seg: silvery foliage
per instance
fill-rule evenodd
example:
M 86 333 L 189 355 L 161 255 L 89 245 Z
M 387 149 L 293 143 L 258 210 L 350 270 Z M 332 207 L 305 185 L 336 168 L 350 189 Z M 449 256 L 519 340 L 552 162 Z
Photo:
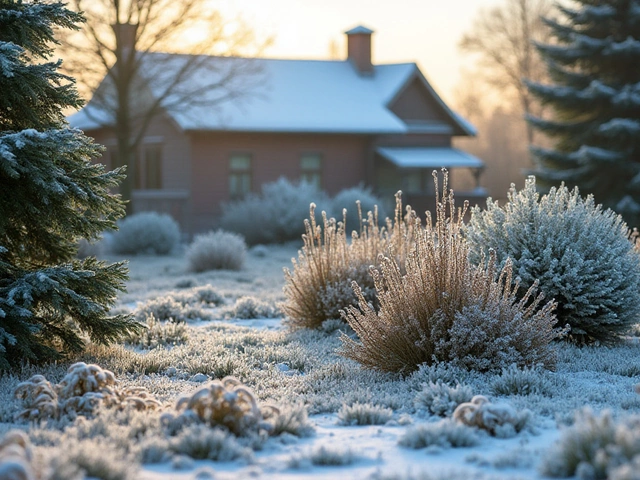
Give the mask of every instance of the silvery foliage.
M 383 223 L 386 216 L 381 199 L 374 195 L 370 188 L 361 185 L 354 187 L 345 189 L 339 192 L 331 201 L 331 216 L 335 218 L 339 221 L 343 221 L 343 210 L 346 209 L 346 221 L 345 228 L 348 235 L 353 231 L 360 232 L 361 227 L 360 222 L 360 217 L 366 221 L 368 211 L 373 212 L 377 205 L 378 210 L 378 219 Z
M 201 235 L 197 235 L 191 245 L 187 248 L 186 255 L 190 270 L 194 272 L 199 272 L 222 269 L 231 270 L 239 270 L 243 267 L 246 257 L 247 247 L 243 237 L 238 234 L 229 232 L 222 230 L 216 230 Z
M 181 236 L 179 226 L 171 216 L 154 212 L 143 212 L 128 216 L 118 224 L 119 230 L 113 236 L 111 242 L 111 248 L 114 253 L 129 254 L 148 254 L 165 255 L 170 253 L 179 244 Z
M 526 181 L 524 189 L 518 192 L 513 185 L 510 190 L 507 203 L 502 207 L 488 198 L 486 210 L 475 207 L 465 233 L 471 248 L 470 259 L 476 264 L 488 257 L 490 249 L 494 250 L 499 261 L 505 263 L 508 257 L 512 260 L 515 274 L 521 278 L 521 294 L 538 279 L 540 289 L 547 298 L 559 302 L 556 312 L 559 326 L 567 324 L 571 327 L 570 336 L 582 340 L 612 341 L 629 330 L 640 314 L 640 257 L 628 239 L 629 231 L 621 217 L 595 203 L 592 196 L 581 198 L 577 189 L 570 191 L 563 185 L 542 196 L 538 194 L 534 177 L 530 176 Z

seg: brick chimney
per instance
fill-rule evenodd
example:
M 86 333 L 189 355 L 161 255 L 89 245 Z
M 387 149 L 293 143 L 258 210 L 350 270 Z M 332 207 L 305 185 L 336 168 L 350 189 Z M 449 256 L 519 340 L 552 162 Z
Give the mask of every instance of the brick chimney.
M 367 28 L 363 26 L 358 26 L 345 32 L 347 36 L 347 55 L 348 59 L 354 66 L 361 75 L 373 75 L 373 66 L 371 61 L 372 47 L 372 38 L 373 30 Z
M 121 48 L 122 60 L 126 59 L 133 50 L 134 52 L 136 41 L 136 37 L 138 24 L 120 23 L 112 25 L 112 26 L 116 39 L 116 49 Z

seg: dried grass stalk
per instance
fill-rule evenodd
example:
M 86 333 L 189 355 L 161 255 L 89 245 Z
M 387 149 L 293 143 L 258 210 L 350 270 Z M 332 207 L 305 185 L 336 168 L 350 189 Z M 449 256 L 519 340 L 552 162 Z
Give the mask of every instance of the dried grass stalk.
M 519 301 L 515 295 L 519 285 L 518 280 L 512 281 L 512 265 L 508 261 L 498 276 L 494 254 L 477 268 L 468 261 L 469 247 L 460 232 L 467 204 L 456 212 L 453 191 L 447 191 L 447 174 L 445 170 L 442 197 L 438 193 L 437 175 L 435 171 L 437 205 L 435 226 L 428 215 L 425 229 L 418 229 L 418 220 L 414 217 L 416 237 L 415 246 L 406 259 L 404 272 L 396 259 L 382 256 L 379 261 L 380 266 L 371 270 L 380 307 L 378 313 L 357 283 L 352 283 L 360 307 L 349 306 L 342 313 L 344 318 L 356 332 L 359 342 L 343 334 L 341 354 L 371 368 L 385 371 L 409 373 L 424 363 L 431 364 L 437 361 L 452 361 L 464 367 L 483 371 L 504 368 L 511 364 L 524 365 L 542 364 L 550 368 L 555 362 L 554 350 L 550 342 L 560 334 L 553 327 L 556 321 L 553 312 L 555 304 L 550 302 L 540 308 L 542 295 L 535 296 L 536 285 L 532 286 Z

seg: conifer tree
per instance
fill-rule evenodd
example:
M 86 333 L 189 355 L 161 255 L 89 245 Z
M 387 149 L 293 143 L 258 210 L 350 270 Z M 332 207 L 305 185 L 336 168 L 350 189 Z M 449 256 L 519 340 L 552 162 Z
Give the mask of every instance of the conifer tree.
M 583 194 L 592 193 L 597 201 L 621 214 L 630 226 L 640 226 L 640 0 L 574 0 L 570 7 L 558 5 L 558 19 L 545 19 L 557 42 L 537 46 L 547 63 L 553 85 L 529 83 L 529 89 L 545 104 L 551 106 L 553 119 L 531 118 L 533 125 L 550 136 L 555 142 L 553 149 L 534 148 L 533 153 L 538 167 L 534 172 L 540 185 L 547 187 L 565 182 L 569 187 L 578 186 Z
M 81 104 L 72 79 L 57 72 L 61 61 L 50 61 L 55 43 L 54 28 L 75 28 L 83 17 L 66 9 L 60 1 L 0 0 L 0 371 L 25 362 L 37 362 L 61 358 L 67 353 L 80 351 L 88 338 L 95 342 L 106 343 L 141 327 L 127 316 L 109 316 L 109 310 L 127 277 L 127 269 L 123 263 L 107 264 L 92 257 L 81 261 L 74 258 L 79 238 L 96 239 L 103 230 L 115 228 L 115 220 L 124 214 L 122 200 L 108 191 L 124 177 L 121 171 L 105 172 L 102 165 L 91 164 L 90 159 L 98 155 L 101 149 L 78 130 L 69 129 L 61 110 L 69 107 L 78 108 Z

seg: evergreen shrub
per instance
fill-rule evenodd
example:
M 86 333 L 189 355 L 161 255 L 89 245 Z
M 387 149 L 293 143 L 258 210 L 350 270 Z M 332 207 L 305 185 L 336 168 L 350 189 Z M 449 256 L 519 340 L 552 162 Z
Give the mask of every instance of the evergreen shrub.
M 111 243 L 111 248 L 114 253 L 123 254 L 144 254 L 167 255 L 179 244 L 181 236 L 179 226 L 171 216 L 154 212 L 143 212 L 131 215 L 119 222 L 119 230 L 113 236 Z
M 322 224 L 318 225 L 315 220 L 315 204 L 311 205 L 309 220 L 305 220 L 304 246 L 299 252 L 298 259 L 293 261 L 293 272 L 285 270 L 286 283 L 284 289 L 286 300 L 281 307 L 291 328 L 320 328 L 326 320 L 340 318 L 340 310 L 349 305 L 354 305 L 358 302 L 350 283 L 355 281 L 360 285 L 363 297 L 369 302 L 375 302 L 375 291 L 369 267 L 377 264 L 379 255 L 384 254 L 391 255 L 403 264 L 406 254 L 413 242 L 415 223 L 408 221 L 409 215 L 403 218 L 401 197 L 399 193 L 396 197 L 396 212 L 394 221 L 388 219 L 385 227 L 379 227 L 376 209 L 367 213 L 367 221 L 359 220 L 358 224 L 363 225 L 362 230 L 349 239 L 346 232 L 349 226 L 332 218 L 328 218 L 324 211 L 322 215 Z
M 237 234 L 221 230 L 217 230 L 201 235 L 197 235 L 191 245 L 187 248 L 186 255 L 190 270 L 194 272 L 199 272 L 222 269 L 229 270 L 239 270 L 243 267 L 246 257 L 247 247 L 243 237 Z
M 403 269 L 395 258 L 384 257 L 372 273 L 379 306 L 378 312 L 365 296 L 361 287 L 354 282 L 353 286 L 360 307 L 347 306 L 342 315 L 356 333 L 358 340 L 343 334 L 341 354 L 371 368 L 387 371 L 409 373 L 424 363 L 453 362 L 465 368 L 482 371 L 501 369 L 515 363 L 520 366 L 542 364 L 551 368 L 555 362 L 555 351 L 550 342 L 559 335 L 553 327 L 556 322 L 553 301 L 540 307 L 542 296 L 535 296 L 536 284 L 532 285 L 520 299 L 515 296 L 520 283 L 516 280 L 512 286 L 512 267 L 509 261 L 499 272 L 494 255 L 490 256 L 487 264 L 476 267 L 468 259 L 469 247 L 461 232 L 466 208 L 456 211 L 452 192 L 447 192 L 447 175 L 445 171 L 443 194 L 437 205 L 435 226 L 429 216 L 425 226 L 416 236 L 415 246 L 408 255 Z M 437 198 L 437 175 L 434 171 Z
M 622 218 L 611 211 L 595 205 L 593 197 L 581 198 L 577 189 L 571 191 L 563 185 L 540 197 L 537 191 L 535 177 L 528 177 L 523 190 L 517 191 L 513 186 L 508 195 L 508 202 L 502 207 L 489 199 L 486 210 L 475 207 L 465 234 L 470 246 L 470 259 L 475 264 L 480 264 L 490 249 L 495 252 L 498 262 L 504 264 L 508 258 L 525 289 L 537 282 L 544 295 L 558 303 L 556 313 L 559 325 L 570 325 L 570 338 L 582 341 L 610 342 L 629 332 L 640 316 L 640 256 L 629 239 L 629 231 Z

